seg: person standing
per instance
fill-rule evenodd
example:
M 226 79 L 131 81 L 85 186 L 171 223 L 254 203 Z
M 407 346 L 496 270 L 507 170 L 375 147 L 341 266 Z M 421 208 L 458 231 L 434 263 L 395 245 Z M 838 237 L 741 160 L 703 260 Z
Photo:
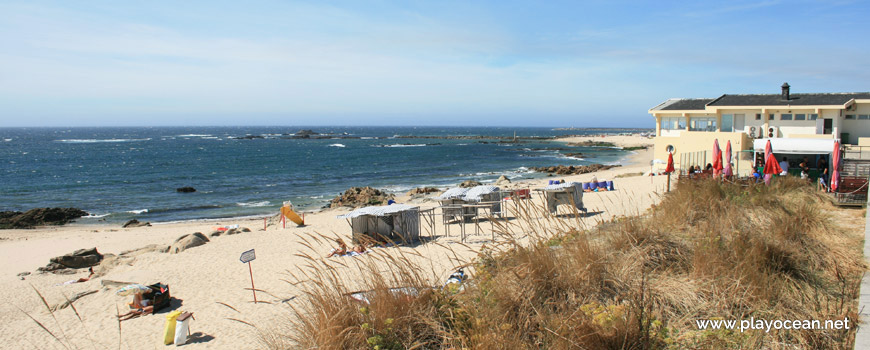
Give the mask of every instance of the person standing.
M 820 172 L 819 181 L 819 188 L 827 192 L 828 192 L 829 175 L 829 171 L 827 161 L 825 157 L 820 157 L 820 158 L 817 164 L 817 167 Z
M 781 162 L 779 164 L 782 170 L 782 171 L 780 174 L 781 176 L 788 175 L 789 166 L 788 159 L 787 157 L 783 157 Z

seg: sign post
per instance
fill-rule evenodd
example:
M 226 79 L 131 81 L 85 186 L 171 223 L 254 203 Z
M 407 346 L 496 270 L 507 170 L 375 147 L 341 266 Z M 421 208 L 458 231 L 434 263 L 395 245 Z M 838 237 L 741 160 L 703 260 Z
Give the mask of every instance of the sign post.
M 239 260 L 243 263 L 247 263 L 249 267 L 249 271 L 251 279 L 252 287 L 251 289 L 253 293 L 254 302 L 256 305 L 257 301 L 251 265 L 251 261 L 255 260 L 255 250 L 251 249 L 242 253 Z

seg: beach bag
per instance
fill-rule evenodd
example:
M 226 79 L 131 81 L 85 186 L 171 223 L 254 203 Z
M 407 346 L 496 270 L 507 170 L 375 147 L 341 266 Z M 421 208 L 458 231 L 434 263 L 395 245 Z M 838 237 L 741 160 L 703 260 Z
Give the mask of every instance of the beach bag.
M 171 312 L 166 315 L 166 319 L 164 329 L 164 344 L 167 345 L 172 344 L 175 338 L 176 334 L 176 320 L 183 312 L 175 310 Z
M 174 342 L 176 346 L 183 345 L 187 342 L 189 333 L 189 324 L 193 314 L 189 312 L 185 312 L 177 317 L 176 322 L 174 338 Z
M 164 308 L 169 306 L 171 297 L 170 294 L 169 286 L 161 283 L 156 283 L 149 286 L 153 291 L 147 294 L 147 295 L 151 302 L 152 303 L 154 312 L 156 312 Z

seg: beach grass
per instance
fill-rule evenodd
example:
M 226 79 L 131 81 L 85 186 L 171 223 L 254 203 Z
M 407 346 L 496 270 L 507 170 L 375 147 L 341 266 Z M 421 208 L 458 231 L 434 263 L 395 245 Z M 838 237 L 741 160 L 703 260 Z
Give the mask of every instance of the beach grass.
M 811 349 L 851 348 L 855 330 L 720 330 L 698 329 L 697 319 L 832 320 L 857 320 L 857 297 L 864 268 L 859 233 L 845 231 L 835 220 L 837 208 L 811 186 L 797 179 L 782 176 L 770 186 L 702 180 L 683 180 L 657 204 L 639 215 L 616 218 L 590 226 L 572 216 L 550 216 L 545 209 L 531 204 L 514 209 L 516 219 L 495 224 L 499 243 L 488 246 L 472 261 L 456 261 L 456 266 L 466 266 L 473 276 L 460 287 L 441 288 L 443 278 L 401 249 L 381 250 L 370 259 L 326 260 L 308 255 L 309 263 L 293 273 L 305 297 L 303 302 L 293 307 L 293 316 L 261 337 L 265 348 L 476 349 L 724 349 L 728 348 Z M 348 297 L 354 290 L 369 290 L 367 303 Z

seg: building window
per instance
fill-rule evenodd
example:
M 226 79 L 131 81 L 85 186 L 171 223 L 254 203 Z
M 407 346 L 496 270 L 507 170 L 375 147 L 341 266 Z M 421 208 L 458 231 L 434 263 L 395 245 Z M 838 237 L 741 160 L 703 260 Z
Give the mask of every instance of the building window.
M 866 120 L 870 119 L 870 115 L 858 115 L 858 119 L 861 120 Z
M 756 120 L 761 120 L 761 114 L 756 114 L 755 119 Z
M 781 120 L 792 120 L 792 114 L 781 114 Z
M 855 115 L 847 115 L 846 114 L 845 119 L 849 120 L 847 119 L 855 119 Z
M 690 121 L 690 131 L 701 131 L 712 132 L 717 130 L 716 118 L 704 117 L 693 117 Z
M 682 117 L 661 117 L 661 130 L 685 130 L 686 126 L 686 118 Z
M 810 120 L 817 120 L 818 118 L 818 114 L 810 114 L 809 117 L 810 115 Z
M 775 120 L 775 114 L 769 114 L 769 116 L 768 120 Z
M 795 114 L 794 116 L 794 120 L 806 120 L 806 114 Z

